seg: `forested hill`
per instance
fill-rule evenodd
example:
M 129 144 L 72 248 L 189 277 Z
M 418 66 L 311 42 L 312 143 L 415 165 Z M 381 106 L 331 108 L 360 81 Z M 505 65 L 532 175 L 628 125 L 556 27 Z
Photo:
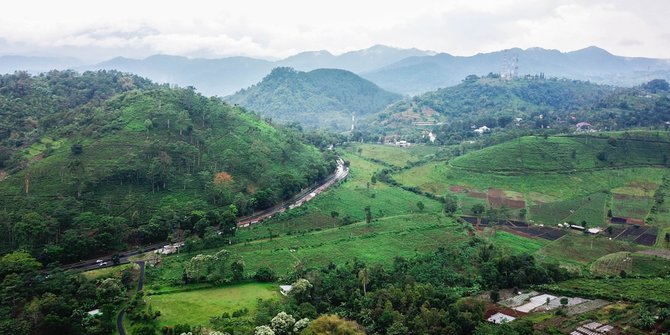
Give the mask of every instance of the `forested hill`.
M 292 129 L 273 126 L 239 107 L 233 107 L 217 98 L 206 98 L 190 89 L 172 88 L 118 72 L 89 72 L 82 74 L 55 71 L 35 77 L 20 73 L 0 77 L 1 144 L 0 191 L 1 252 L 22 248 L 30 251 L 46 264 L 52 261 L 71 261 L 97 254 L 123 249 L 129 245 L 165 240 L 169 235 L 195 233 L 205 238 L 214 226 L 234 226 L 235 216 L 268 207 L 326 176 L 335 166 L 333 154 L 324 154 L 304 141 L 304 135 Z
M 561 132 L 573 132 L 579 122 L 588 122 L 594 129 L 615 130 L 637 127 L 662 127 L 665 122 L 670 120 L 670 104 L 668 83 L 663 80 L 655 80 L 634 88 L 620 88 L 579 81 L 531 76 L 503 81 L 497 74 L 484 77 L 469 76 L 459 85 L 431 92 L 394 104 L 378 117 L 377 125 L 386 129 L 419 129 L 417 122 L 436 125 L 429 128 L 442 134 L 460 139 L 477 136 L 472 129 L 485 126 L 494 131 L 501 129 L 551 129 Z
M 343 130 L 350 129 L 352 112 L 359 117 L 382 111 L 388 105 L 399 100 L 402 96 L 382 90 L 374 84 L 348 71 L 332 69 L 320 69 L 307 72 L 299 72 L 289 68 L 276 68 L 259 83 L 226 98 L 232 103 L 239 104 L 260 113 L 277 121 L 286 123 L 297 122 L 308 128 L 328 128 L 334 130 Z

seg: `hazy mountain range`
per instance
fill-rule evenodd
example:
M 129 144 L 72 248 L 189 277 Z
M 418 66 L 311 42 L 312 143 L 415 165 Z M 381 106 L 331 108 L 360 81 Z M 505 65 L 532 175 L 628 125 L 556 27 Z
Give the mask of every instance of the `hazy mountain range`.
M 544 73 L 548 77 L 561 77 L 622 86 L 634 86 L 654 78 L 670 79 L 670 60 L 617 56 L 597 47 L 591 47 L 571 52 L 533 48 L 523 50 L 518 48 L 464 57 L 415 49 L 401 49 L 378 45 L 370 48 L 337 55 L 324 51 L 305 52 L 277 61 L 273 61 L 243 57 L 234 57 L 215 59 L 191 59 L 179 56 L 156 55 L 144 59 L 114 58 L 98 64 L 85 64 L 75 59 L 39 57 L 0 56 L 0 74 L 18 70 L 26 70 L 33 73 L 56 69 L 74 68 L 78 70 L 113 69 L 134 73 L 156 81 L 176 84 L 182 86 L 193 86 L 206 95 L 228 95 L 257 83 L 275 67 L 291 67 L 300 71 L 309 71 L 320 68 L 338 68 L 356 73 L 385 89 L 402 94 L 418 94 L 457 84 L 470 74 L 483 75 L 509 70 L 516 66 L 519 75 Z

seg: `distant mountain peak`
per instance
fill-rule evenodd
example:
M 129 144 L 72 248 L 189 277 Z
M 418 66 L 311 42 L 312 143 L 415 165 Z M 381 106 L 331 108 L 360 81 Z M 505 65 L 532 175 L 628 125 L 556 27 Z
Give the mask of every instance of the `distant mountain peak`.
M 595 46 L 588 46 L 588 47 L 570 52 L 568 53 L 571 54 L 585 54 L 600 55 L 604 55 L 613 56 L 613 54 L 602 48 Z

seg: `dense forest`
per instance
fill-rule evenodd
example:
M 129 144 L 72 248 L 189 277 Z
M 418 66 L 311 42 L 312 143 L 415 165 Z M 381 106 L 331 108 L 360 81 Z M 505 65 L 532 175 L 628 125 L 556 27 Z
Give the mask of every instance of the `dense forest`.
M 166 240 L 169 236 L 202 235 L 210 227 L 225 225 L 231 232 L 236 217 L 269 207 L 327 176 L 335 167 L 334 153 L 321 151 L 309 144 L 307 136 L 293 128 L 274 126 L 241 108 L 231 106 L 217 98 L 207 98 L 195 92 L 193 88 L 172 88 L 119 72 L 87 72 L 83 74 L 53 71 L 36 77 L 21 73 L 0 77 L 0 107 L 3 111 L 1 133 L 0 184 L 2 253 L 23 247 L 45 264 L 56 261 L 69 262 L 122 249 L 130 245 Z
M 383 90 L 376 85 L 348 71 L 335 69 L 320 69 L 307 72 L 300 72 L 289 68 L 281 67 L 275 69 L 259 83 L 226 98 L 230 102 L 244 106 L 274 120 L 286 123 L 298 122 L 305 128 L 324 128 L 341 131 L 351 129 L 352 112 L 358 118 L 382 111 L 385 107 L 394 102 L 400 100 L 401 96 Z

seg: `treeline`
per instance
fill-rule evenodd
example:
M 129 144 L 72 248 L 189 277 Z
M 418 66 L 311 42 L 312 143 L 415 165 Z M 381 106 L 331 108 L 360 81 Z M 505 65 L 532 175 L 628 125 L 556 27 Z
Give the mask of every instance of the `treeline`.
M 131 270 L 124 271 L 121 276 L 92 282 L 82 275 L 67 273 L 54 269 L 48 273 L 40 272 L 41 264 L 27 253 L 22 250 L 4 255 L 0 259 L 0 333 L 21 335 L 38 334 L 42 335 L 59 334 L 81 334 L 96 335 L 111 334 L 114 330 L 114 322 L 119 305 L 125 300 L 126 292 L 134 286 L 133 274 Z M 99 310 L 100 315 L 90 315 L 88 311 Z
M 460 334 L 485 333 L 490 330 L 484 326 L 485 301 L 469 297 L 483 290 L 496 290 L 506 288 L 524 288 L 536 284 L 551 283 L 568 279 L 571 275 L 556 265 L 548 264 L 538 264 L 531 255 L 509 255 L 478 239 L 441 249 L 434 253 L 407 259 L 399 257 L 395 259 L 392 267 L 369 266 L 360 261 L 353 261 L 341 266 L 333 264 L 317 269 L 306 269 L 298 263 L 292 276 L 295 281 L 293 290 L 288 301 L 269 301 L 261 304 L 256 316 L 256 325 L 269 324 L 272 317 L 283 311 L 291 315 L 296 319 L 305 318 L 312 320 L 323 314 L 335 313 L 347 319 L 354 320 L 365 328 L 367 334 Z M 509 334 L 523 334 L 532 333 L 532 323 L 521 322 L 507 328 Z

